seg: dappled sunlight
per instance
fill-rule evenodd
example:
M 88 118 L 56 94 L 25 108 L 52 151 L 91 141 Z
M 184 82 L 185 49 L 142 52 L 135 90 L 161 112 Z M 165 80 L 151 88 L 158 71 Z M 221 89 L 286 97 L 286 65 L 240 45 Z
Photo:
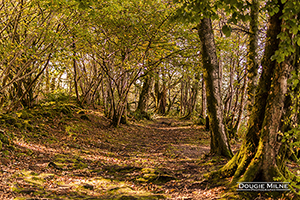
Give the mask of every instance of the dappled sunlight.
M 146 196 L 152 194 L 135 185 L 134 183 L 119 181 L 111 179 L 107 179 L 99 176 L 93 177 L 86 177 L 70 176 L 66 174 L 62 175 L 46 174 L 38 174 L 32 171 L 26 171 L 22 170 L 15 173 L 18 178 L 16 184 L 12 186 L 12 191 L 27 192 L 33 192 L 37 194 L 44 193 L 53 198 L 56 197 L 60 197 L 65 195 L 70 198 L 77 198 L 80 196 L 86 198 L 90 198 L 94 197 L 101 198 L 115 198 L 119 196 L 125 195 Z M 31 189 L 23 190 L 20 187 L 25 185 L 27 183 L 35 184 Z
M 15 144 L 21 147 L 23 147 L 31 150 L 36 151 L 43 153 L 61 153 L 62 150 L 60 149 L 56 149 L 44 146 L 45 145 L 38 144 L 28 143 L 17 140 L 13 142 L 15 143 Z
M 209 152 L 207 133 L 202 131 L 202 127 L 193 125 L 189 122 L 163 118 L 164 122 L 172 124 L 164 124 L 160 121 L 151 121 L 146 125 L 136 123 L 118 128 L 107 126 L 107 122 L 100 113 L 83 110 L 91 120 L 81 121 L 75 125 L 72 121 L 65 121 L 61 126 L 59 120 L 48 121 L 42 134 L 31 133 L 25 138 L 21 132 L 13 142 L 17 148 L 12 160 L 7 160 L 10 177 L 12 195 L 19 197 L 29 197 L 54 199 L 58 197 L 72 199 L 118 199 L 122 197 L 126 198 L 149 199 L 160 199 L 189 196 L 186 191 L 193 191 L 184 189 L 200 178 L 202 173 L 213 169 L 216 162 L 210 161 L 200 162 L 202 156 Z M 192 192 L 193 196 L 197 194 Z
M 183 129 L 188 130 L 192 128 L 192 126 L 185 126 L 183 127 L 154 127 L 155 128 L 153 129 L 164 130 L 168 131 L 177 130 L 185 130 Z M 146 126 L 144 127 L 147 128 L 154 128 L 152 127 Z

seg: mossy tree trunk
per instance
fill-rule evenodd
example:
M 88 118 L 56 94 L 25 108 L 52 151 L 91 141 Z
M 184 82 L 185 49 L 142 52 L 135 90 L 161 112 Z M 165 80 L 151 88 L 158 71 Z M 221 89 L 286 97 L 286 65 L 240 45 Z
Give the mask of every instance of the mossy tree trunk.
M 206 87 L 207 104 L 208 110 L 208 115 L 210 123 L 211 141 L 211 148 L 210 152 L 213 154 L 222 155 L 227 157 L 231 157 L 232 153 L 230 147 L 228 138 L 225 132 L 223 121 L 223 113 L 220 88 L 221 83 L 220 69 L 217 57 L 213 31 L 211 19 L 205 18 L 200 21 L 200 23 L 198 27 L 198 31 L 201 42 L 201 49 L 203 66 L 204 70 L 203 74 Z
M 237 182 L 266 181 L 274 181 L 274 177 L 285 177 L 285 170 L 284 159 L 278 157 L 284 155 L 283 148 L 281 148 L 281 142 L 277 140 L 284 103 L 285 95 L 287 91 L 287 82 L 289 71 L 289 65 L 285 62 L 280 64 L 275 61 L 271 61 L 271 57 L 275 52 L 278 49 L 279 43 L 277 36 L 281 31 L 281 18 L 283 5 L 279 5 L 280 10 L 278 13 L 270 17 L 268 26 L 266 46 L 265 47 L 265 52 L 262 63 L 263 71 L 258 85 L 258 89 L 255 96 L 255 101 L 248 122 L 248 128 L 242 145 L 240 151 L 218 172 L 221 176 L 226 177 L 233 176 L 232 184 L 236 184 Z
M 248 116 L 251 111 L 254 101 L 257 82 L 258 70 L 259 65 L 258 62 L 258 56 L 257 52 L 258 46 L 258 40 L 259 36 L 258 27 L 259 21 L 258 23 L 259 7 L 260 5 L 258 0 L 252 0 L 251 10 L 250 15 L 251 19 L 250 23 L 250 27 L 249 44 L 248 48 L 247 67 L 247 72 L 248 70 L 247 76 L 248 80 L 247 87 L 247 106 Z
M 138 105 L 136 111 L 137 113 L 141 113 L 142 114 L 147 112 L 147 102 L 150 96 L 150 91 L 153 80 L 153 78 L 149 75 L 147 76 L 146 76 L 143 84 L 141 92 L 139 98 Z

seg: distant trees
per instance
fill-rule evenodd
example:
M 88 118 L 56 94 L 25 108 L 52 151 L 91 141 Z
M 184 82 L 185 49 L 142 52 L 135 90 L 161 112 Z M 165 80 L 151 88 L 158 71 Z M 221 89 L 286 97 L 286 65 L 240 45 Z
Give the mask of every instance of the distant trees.
M 199 39 L 196 33 L 192 33 L 193 25 L 172 22 L 171 17 L 175 7 L 168 3 L 148 1 L 127 1 L 110 3 L 91 1 L 29 1 L 18 0 L 1 2 L 0 14 L 4 18 L 1 27 L 1 44 L 0 79 L 2 96 L 0 102 L 3 111 L 15 110 L 24 107 L 32 107 L 41 100 L 52 95 L 65 94 L 76 99 L 79 106 L 94 105 L 99 104 L 103 106 L 107 117 L 111 119 L 117 127 L 121 121 L 126 123 L 126 116 L 133 114 L 136 118 L 139 113 L 147 116 L 148 110 L 164 115 L 175 114 L 186 119 L 199 115 L 200 109 L 203 116 L 206 112 L 206 102 L 202 68 L 200 60 Z
M 126 123 L 127 116 L 134 110 L 138 113 L 146 113 L 153 96 L 156 101 L 151 108 L 162 114 L 166 114 L 173 110 L 175 105 L 179 108 L 178 84 L 182 77 L 180 70 L 189 57 L 197 55 L 194 41 L 190 40 L 188 27 L 184 25 L 175 25 L 170 23 L 169 19 L 174 8 L 166 3 L 149 1 L 126 1 L 110 3 L 91 1 L 38 1 L 10 0 L 12 1 L 1 1 L 0 12 L 2 19 L 0 37 L 1 46 L 0 53 L 0 86 L 1 97 L 0 104 L 3 111 L 15 110 L 24 107 L 31 107 L 49 95 L 62 93 L 74 97 L 80 106 L 102 104 L 107 117 L 111 119 L 113 124 L 117 127 L 121 122 Z M 140 97 L 135 99 L 134 107 L 128 109 L 132 95 Z M 155 93 L 154 86 L 156 82 L 159 92 Z M 175 65 L 175 60 L 182 62 Z

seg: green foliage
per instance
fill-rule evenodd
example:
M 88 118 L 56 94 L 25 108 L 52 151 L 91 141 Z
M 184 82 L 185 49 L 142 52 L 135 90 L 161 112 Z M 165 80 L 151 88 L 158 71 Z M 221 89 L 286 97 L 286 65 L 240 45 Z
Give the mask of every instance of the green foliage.
M 153 114 L 154 113 L 148 112 L 141 112 L 138 110 L 132 113 L 132 114 L 134 118 L 134 119 L 139 120 L 147 119 L 148 120 L 152 120 Z
M 288 81 L 289 85 L 290 83 L 292 87 L 292 91 L 295 91 L 297 87 L 298 89 L 300 85 L 299 83 L 300 75 L 295 71 L 297 70 L 293 70 L 291 73 L 292 76 L 291 77 Z
M 300 126 L 296 126 L 290 130 L 289 131 L 284 133 L 283 135 L 282 142 L 288 144 L 290 149 L 295 150 L 298 152 L 300 149 Z
M 185 0 L 174 0 L 175 3 L 177 3 L 177 12 L 173 18 L 178 19 L 185 22 L 194 23 L 199 23 L 200 18 L 210 18 L 214 20 L 220 19 L 218 12 L 221 10 L 226 12 L 229 16 L 229 23 L 233 22 L 235 25 L 239 21 L 245 22 L 250 20 L 250 17 L 247 11 L 251 5 L 248 1 L 236 0 L 228 0 L 222 1 L 220 0 L 212 2 L 208 0 L 197 0 L 193 1 Z M 225 31 L 225 36 L 228 31 Z
M 284 61 L 287 57 L 295 53 L 296 47 L 296 45 L 300 46 L 300 34 L 297 33 L 300 31 L 300 24 L 298 19 L 297 16 L 300 12 L 300 3 L 298 0 L 294 0 L 288 1 L 283 0 L 280 2 L 284 3 L 284 6 L 282 18 L 283 22 L 282 26 L 282 30 L 284 30 L 278 36 L 281 42 L 280 43 L 279 48 L 275 53 L 271 60 L 275 60 L 280 63 Z M 277 8 L 272 10 L 276 13 L 279 8 L 276 7 Z M 271 13 L 271 15 L 273 14 L 275 13 Z
M 70 99 L 70 95 L 69 97 L 66 93 L 62 92 L 55 92 L 51 93 L 48 93 L 44 95 L 45 97 L 46 98 L 42 101 L 47 102 L 64 102 L 69 100 Z
M 174 20 L 180 20 L 184 22 L 193 23 L 198 23 L 201 18 L 205 17 L 209 17 L 214 19 L 218 19 L 218 15 L 216 13 L 217 6 L 212 5 L 208 0 L 201 1 L 201 0 L 190 1 L 188 0 L 174 0 L 175 3 L 177 3 L 177 9 L 176 13 L 173 17 Z
M 222 32 L 224 33 L 226 37 L 230 37 L 231 33 L 232 30 L 230 26 L 226 25 L 225 24 L 222 28 Z

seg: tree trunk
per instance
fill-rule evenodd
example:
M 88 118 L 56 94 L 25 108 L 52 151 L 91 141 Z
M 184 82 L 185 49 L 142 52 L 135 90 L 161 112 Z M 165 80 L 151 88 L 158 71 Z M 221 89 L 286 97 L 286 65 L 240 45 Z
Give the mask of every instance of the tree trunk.
M 206 107 L 207 103 L 206 98 L 206 93 L 205 82 L 203 77 L 203 73 L 202 76 L 202 103 L 200 117 L 202 117 L 204 120 L 206 116 L 207 105 Z
M 223 121 L 223 112 L 221 102 L 221 97 L 220 88 L 221 84 L 220 69 L 217 57 L 212 26 L 211 19 L 205 18 L 201 20 L 201 21 L 198 27 L 198 31 L 201 42 L 201 48 L 202 58 L 204 70 L 204 78 L 206 87 L 206 91 L 208 107 L 208 115 L 210 123 L 211 141 L 211 148 L 210 152 L 214 154 L 221 155 L 228 157 L 232 156 L 228 138 L 225 132 Z
M 155 110 L 158 111 L 159 105 L 160 96 L 159 85 L 159 76 L 160 78 L 159 74 L 159 70 L 156 75 L 155 73 L 155 79 L 154 88 L 155 104 Z
M 246 94 L 247 83 L 247 79 L 248 78 L 244 77 L 244 82 L 243 84 L 241 98 L 240 103 L 238 111 L 238 113 L 236 121 L 232 130 L 234 136 L 235 135 L 236 137 L 236 133 L 238 132 L 240 126 L 243 113 L 244 109 L 246 96 L 245 94 Z M 235 97 L 238 98 L 238 97 L 239 96 Z
M 146 113 L 147 103 L 148 100 L 150 95 L 150 91 L 152 83 L 152 78 L 151 76 L 147 76 L 145 79 L 142 89 L 142 90 L 139 97 L 138 105 L 136 111 L 137 112 L 142 113 Z
M 73 63 L 74 77 L 74 86 L 75 90 L 76 98 L 77 103 L 81 106 L 79 107 L 82 107 L 81 103 L 80 98 L 78 87 L 78 76 L 77 65 L 75 55 L 76 57 L 75 44 L 74 42 L 72 46 L 73 50 L 73 60 L 72 58 Z
M 259 7 L 259 1 L 257 0 L 252 0 L 251 12 L 250 14 L 251 18 L 250 25 L 250 31 L 249 40 L 247 64 L 248 68 L 248 72 L 247 76 L 248 80 L 247 87 L 247 108 L 248 116 L 250 115 L 254 102 L 256 87 L 257 78 L 258 74 L 258 66 L 259 68 L 258 59 L 258 53 L 257 55 L 258 43 L 259 36 L 258 33 L 258 27 L 259 21 L 258 23 Z
M 184 80 L 181 81 L 180 94 L 180 115 L 183 115 L 184 109 L 183 110 L 184 106 Z
M 188 103 L 187 112 L 183 119 L 191 119 L 193 112 L 195 109 L 199 88 L 200 77 L 200 73 L 196 73 L 198 74 L 195 74 L 195 77 L 192 83 L 192 86 L 190 92 Z
M 277 35 L 281 32 L 281 18 L 283 6 L 279 0 L 279 5 L 280 11 L 276 14 L 270 17 L 264 56 L 262 64 L 263 70 L 255 97 L 255 102 L 252 108 L 252 112 L 248 121 L 248 129 L 245 136 L 244 141 L 239 152 L 218 172 L 222 176 L 233 176 L 231 183 L 236 184 L 237 182 L 266 181 L 273 181 L 275 177 L 282 177 L 285 173 L 284 159 L 278 158 L 281 142 L 277 140 L 277 136 L 280 126 L 280 122 L 284 103 L 284 99 L 287 88 L 287 78 L 289 71 L 289 66 L 285 62 L 281 64 L 276 63 L 276 61 L 271 61 L 271 57 L 279 47 L 279 39 L 277 39 Z
M 165 115 L 166 111 L 167 101 L 166 103 L 167 95 L 167 90 L 165 82 L 163 82 L 162 88 L 162 92 L 161 90 L 159 97 L 160 95 L 159 102 L 158 113 L 164 115 Z

